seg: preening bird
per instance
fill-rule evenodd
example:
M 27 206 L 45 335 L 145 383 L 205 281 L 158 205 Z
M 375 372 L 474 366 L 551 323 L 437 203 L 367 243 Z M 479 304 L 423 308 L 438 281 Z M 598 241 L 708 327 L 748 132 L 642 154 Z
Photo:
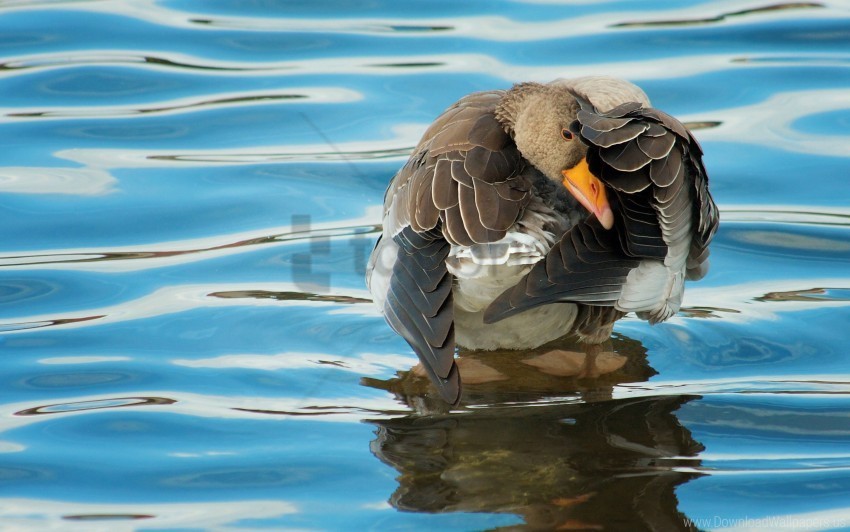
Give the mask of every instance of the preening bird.
M 614 322 L 629 312 L 656 324 L 678 312 L 686 279 L 700 279 L 707 271 L 708 246 L 718 225 L 718 212 L 709 192 L 701 148 L 690 132 L 675 118 L 651 107 L 647 95 L 631 82 L 609 77 L 584 77 L 547 83 L 519 83 L 510 89 L 469 94 L 447 109 L 425 132 L 410 158 L 390 182 L 384 201 L 383 230 L 367 267 L 367 282 L 375 302 L 392 328 L 410 344 L 442 397 L 452 405 L 461 401 L 461 383 L 454 357 L 456 345 L 480 350 L 533 348 L 566 335 L 575 335 L 589 354 L 597 352 L 612 333 Z

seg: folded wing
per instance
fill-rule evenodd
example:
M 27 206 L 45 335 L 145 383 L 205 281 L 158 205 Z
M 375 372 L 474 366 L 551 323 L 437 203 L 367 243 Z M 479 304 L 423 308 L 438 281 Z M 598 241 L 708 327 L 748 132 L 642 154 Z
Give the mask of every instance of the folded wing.
M 595 306 L 610 306 L 624 312 L 633 311 L 651 321 L 662 321 L 677 311 L 681 299 L 684 277 L 700 278 L 707 269 L 708 245 L 718 225 L 718 212 L 707 187 L 708 181 L 699 144 L 680 122 L 665 113 L 633 103 L 625 103 L 607 112 L 600 112 L 580 96 L 581 110 L 571 128 L 588 147 L 587 159 L 590 170 L 606 184 L 615 216 L 615 228 L 606 232 L 593 217 L 574 226 L 549 253 L 544 261 L 539 262 L 520 283 L 497 298 L 486 311 L 485 321 L 494 322 L 527 309 L 555 302 L 575 302 Z
M 410 344 L 445 400 L 455 404 L 460 398 L 460 382 L 454 360 L 455 349 L 453 304 L 451 290 L 453 280 L 444 263 L 452 245 L 467 246 L 500 240 L 519 218 L 530 199 L 530 184 L 522 172 L 525 163 L 512 140 L 495 117 L 494 112 L 503 91 L 472 94 L 450 108 L 429 127 L 410 159 L 394 178 L 387 192 L 383 233 L 371 257 L 367 278 L 371 291 L 391 326 Z

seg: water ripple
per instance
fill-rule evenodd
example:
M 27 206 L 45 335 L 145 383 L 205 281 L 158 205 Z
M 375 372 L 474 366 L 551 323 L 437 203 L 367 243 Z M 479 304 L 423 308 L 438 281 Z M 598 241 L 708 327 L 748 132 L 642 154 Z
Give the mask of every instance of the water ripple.
M 273 305 L 279 308 L 283 306 L 323 306 L 330 302 L 334 304 L 371 301 L 365 289 L 353 289 L 346 293 L 340 293 L 340 289 L 329 289 L 335 293 L 323 298 L 313 298 L 305 297 L 288 299 L 268 298 L 222 298 L 213 294 L 224 292 L 241 293 L 257 290 L 281 293 L 309 290 L 310 286 L 303 284 L 280 283 L 270 284 L 259 283 L 248 285 L 225 285 L 218 287 L 211 285 L 189 285 L 164 287 L 142 297 L 113 305 L 86 311 L 97 313 L 92 315 L 81 316 L 77 313 L 69 313 L 65 316 L 41 316 L 25 317 L 20 321 L 0 322 L 0 332 L 11 333 L 22 333 L 32 329 L 45 328 L 75 328 L 136 320 L 179 313 L 206 307 Z M 375 311 L 370 304 L 363 312 L 374 315 Z M 323 289 L 327 291 L 330 287 L 314 286 L 314 290 L 319 291 Z
M 75 514 L 63 515 L 62 519 L 73 521 L 95 522 L 106 521 L 121 521 L 128 520 L 132 521 L 137 520 L 152 519 L 156 517 L 155 515 L 147 514 L 122 514 L 100 513 L 94 514 Z
M 349 304 L 372 303 L 372 299 L 354 297 L 342 295 L 318 294 L 300 291 L 294 292 L 278 292 L 262 290 L 243 290 L 239 291 L 234 291 L 212 292 L 207 296 L 228 299 L 272 299 L 280 301 L 302 300 L 307 301 L 314 301 Z
M 312 87 L 301 89 L 292 89 L 286 92 L 265 92 L 251 93 L 245 91 L 228 95 L 221 93 L 210 99 L 190 98 L 169 102 L 158 102 L 156 106 L 144 107 L 111 107 L 102 105 L 95 107 L 42 108 L 35 110 L 17 110 L 5 114 L 10 118 L 51 118 L 126 117 L 147 114 L 175 114 L 216 108 L 241 107 L 250 105 L 299 101 L 309 101 L 314 103 L 351 102 L 360 99 L 361 95 L 357 92 L 340 88 L 325 88 Z
M 713 24 L 723 22 L 729 19 L 754 15 L 771 14 L 779 11 L 824 8 L 827 6 L 825 4 L 813 2 L 789 2 L 760 7 L 722 13 L 714 16 L 703 18 L 686 19 L 664 20 L 652 20 L 636 22 L 624 22 L 611 25 L 611 27 L 618 28 L 651 27 L 665 27 L 699 25 Z
M 147 268 L 138 262 L 150 260 L 161 263 L 150 267 L 158 266 L 164 263 L 173 264 L 190 262 L 228 254 L 241 253 L 256 246 L 297 244 L 322 239 L 328 239 L 371 235 L 380 232 L 380 226 L 372 225 L 355 225 L 363 219 L 350 221 L 353 225 L 315 224 L 306 229 L 290 226 L 271 229 L 272 233 L 261 234 L 223 235 L 191 241 L 171 243 L 160 243 L 147 250 L 46 250 L 42 253 L 30 255 L 12 253 L 0 256 L 0 268 L 21 269 L 25 267 L 65 265 L 66 267 L 97 268 L 98 263 L 106 262 L 111 270 Z M 374 218 L 374 214 L 367 217 Z
M 158 405 L 167 405 L 174 404 L 176 400 L 160 397 L 124 397 L 116 398 L 104 399 L 66 403 L 59 403 L 28 408 L 14 413 L 13 415 L 20 416 L 29 416 L 44 415 L 92 410 L 108 409 L 128 407 Z
M 820 89 L 799 91 L 775 92 L 759 103 L 738 107 L 712 111 L 711 119 L 721 123 L 718 127 L 700 131 L 700 140 L 732 140 L 736 142 L 761 145 L 791 152 L 842 157 L 850 157 L 850 152 L 846 148 L 850 141 L 850 136 L 836 130 L 833 134 L 803 133 L 794 127 L 796 122 L 806 117 L 827 112 L 833 112 L 850 109 L 850 97 L 845 89 Z
M 143 503 L 117 502 L 88 503 L 76 501 L 71 502 L 37 498 L 29 499 L 7 497 L 0 500 L 0 517 L 5 524 L 13 528 L 40 529 L 47 522 L 71 521 L 63 526 L 72 526 L 73 521 L 82 521 L 78 526 L 97 527 L 97 521 L 105 520 L 111 529 L 123 529 L 123 524 L 114 520 L 135 519 L 146 519 L 135 525 L 174 529 L 200 527 L 211 529 L 221 529 L 236 526 L 247 516 L 257 519 L 267 519 L 300 513 L 297 504 L 281 500 L 241 500 L 222 504 L 218 502 L 172 502 L 163 503 L 147 501 Z M 144 507 L 144 513 L 139 512 L 140 507 Z M 156 520 L 147 523 L 147 518 Z M 107 530 L 99 527 L 95 530 Z
M 0 131 L 9 146 L 0 176 L 4 250 L 0 250 L 0 346 L 4 355 L 1 451 L 12 463 L 0 469 L 0 522 L 13 528 L 252 528 L 402 529 L 715 528 L 687 520 L 711 515 L 846 518 L 849 379 L 845 331 L 850 302 L 850 212 L 846 204 L 848 91 L 847 11 L 837 2 L 647 2 L 533 1 L 480 4 L 438 0 L 427 2 L 157 1 L 122 2 L 13 0 L 0 5 L 0 85 L 4 90 Z M 453 409 L 434 399 L 408 345 L 384 324 L 362 283 L 365 258 L 380 230 L 382 192 L 434 116 L 469 91 L 509 87 L 512 82 L 598 74 L 628 77 L 643 86 L 655 104 L 687 122 L 701 142 L 722 218 L 707 278 L 688 287 L 681 314 L 655 327 L 629 316 L 618 322 L 608 351 L 595 360 L 601 377 L 586 380 L 574 372 L 588 357 L 571 340 L 528 353 L 460 351 L 458 359 L 467 387 L 463 404 Z
M 242 75 L 250 75 L 250 73 L 267 73 L 271 71 L 283 71 L 287 70 L 284 66 L 270 67 L 242 65 L 236 63 L 218 62 L 209 59 L 190 56 L 174 52 L 157 56 L 104 50 L 100 51 L 49 53 L 9 58 L 0 63 L 0 70 L 5 76 L 65 68 L 92 65 L 108 65 L 144 66 L 153 71 L 162 70 L 173 70 L 202 73 L 206 71 L 219 74 L 236 73 Z

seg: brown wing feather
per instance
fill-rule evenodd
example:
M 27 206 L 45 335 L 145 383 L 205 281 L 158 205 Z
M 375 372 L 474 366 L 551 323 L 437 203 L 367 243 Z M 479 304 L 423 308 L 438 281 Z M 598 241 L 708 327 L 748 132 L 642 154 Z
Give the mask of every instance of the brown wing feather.
M 530 185 L 521 173 L 524 162 L 515 145 L 493 114 L 503 91 L 492 91 L 467 96 L 450 108 L 429 127 L 410 159 L 394 178 L 385 197 L 385 212 L 391 212 L 392 203 L 402 196 L 406 198 L 406 206 L 397 206 L 395 219 L 385 220 L 395 234 L 408 224 L 419 232 L 431 230 L 440 222 L 445 236 L 452 244 L 465 245 L 494 241 L 503 238 L 510 227 L 517 221 L 528 202 Z M 461 206 L 460 187 L 468 187 L 465 200 Z
M 500 240 L 520 217 L 530 198 L 530 184 L 523 172 L 524 162 L 512 140 L 493 114 L 504 92 L 496 91 L 467 96 L 446 111 L 429 127 L 409 160 L 393 179 L 385 198 L 385 238 L 390 237 L 399 248 L 392 270 L 384 310 L 387 321 L 412 347 L 443 398 L 455 404 L 460 398 L 460 381 L 454 361 L 455 348 L 453 315 L 452 278 L 444 263 L 452 244 L 469 245 Z

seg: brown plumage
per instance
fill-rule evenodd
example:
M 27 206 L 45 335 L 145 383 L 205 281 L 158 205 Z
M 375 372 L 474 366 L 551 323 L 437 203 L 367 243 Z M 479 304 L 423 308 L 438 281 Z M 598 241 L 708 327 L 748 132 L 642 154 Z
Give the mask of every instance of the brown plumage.
M 614 322 L 630 310 L 653 322 L 665 320 L 678 310 L 685 276 L 696 279 L 705 274 L 708 245 L 717 225 L 717 211 L 709 193 L 699 145 L 684 126 L 669 115 L 651 108 L 645 94 L 632 84 L 612 78 L 581 78 L 543 84 L 525 83 L 508 90 L 470 94 L 449 108 L 428 128 L 407 163 L 394 178 L 387 190 L 383 233 L 370 260 L 367 277 L 374 299 L 392 327 L 410 343 L 443 398 L 452 404 L 460 400 L 460 381 L 454 361 L 455 343 L 474 349 L 531 348 L 571 332 L 592 347 L 609 338 Z M 583 205 L 596 209 L 592 201 L 571 189 L 582 204 L 567 192 L 566 184 L 583 162 L 604 188 L 596 216 L 589 216 Z M 614 217 L 597 219 L 608 207 L 606 192 Z

